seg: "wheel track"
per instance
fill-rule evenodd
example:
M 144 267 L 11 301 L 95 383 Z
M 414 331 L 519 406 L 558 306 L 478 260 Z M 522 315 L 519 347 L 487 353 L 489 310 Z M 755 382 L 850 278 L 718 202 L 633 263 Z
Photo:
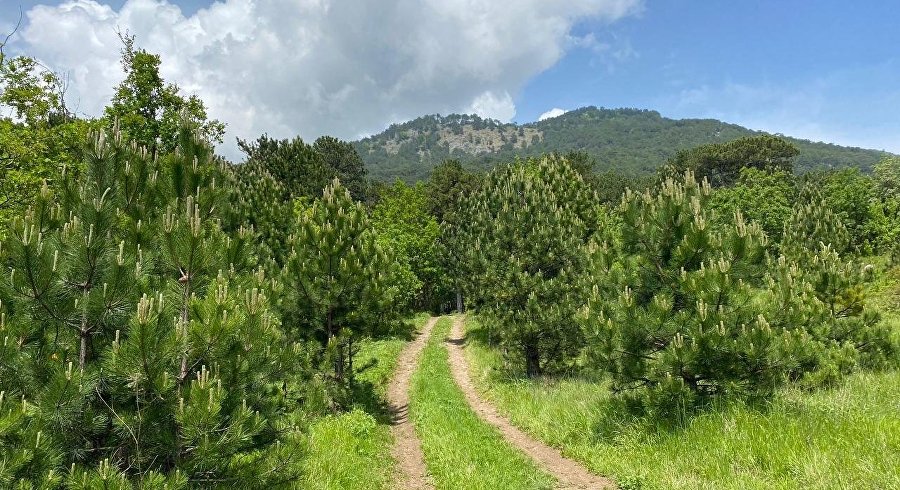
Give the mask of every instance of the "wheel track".
M 411 378 L 438 318 L 431 316 L 416 338 L 405 346 L 398 359 L 393 377 L 388 387 L 386 397 L 392 417 L 391 433 L 394 441 L 391 454 L 397 464 L 396 468 L 395 483 L 397 489 L 432 490 L 434 486 L 428 474 L 420 441 L 409 418 L 409 394 Z

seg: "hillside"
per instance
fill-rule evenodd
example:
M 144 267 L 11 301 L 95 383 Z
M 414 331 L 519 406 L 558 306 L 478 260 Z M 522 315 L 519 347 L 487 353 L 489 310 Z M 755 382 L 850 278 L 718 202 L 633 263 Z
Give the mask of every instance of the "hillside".
M 383 132 L 353 143 L 373 177 L 380 180 L 402 179 L 411 182 L 427 178 L 433 166 L 447 158 L 455 158 L 473 168 L 487 169 L 497 162 L 520 156 L 530 156 L 555 151 L 586 151 L 598 161 L 598 170 L 615 169 L 631 173 L 650 173 L 678 150 L 715 142 L 724 142 L 761 133 L 741 126 L 712 119 L 688 119 L 676 120 L 663 117 L 656 111 L 629 109 L 610 109 L 586 107 L 543 121 L 519 125 L 480 118 L 474 115 L 424 116 L 405 123 L 393 125 Z M 817 169 L 855 166 L 867 171 L 886 153 L 880 151 L 834 145 L 786 137 L 801 150 L 795 168 L 800 172 Z

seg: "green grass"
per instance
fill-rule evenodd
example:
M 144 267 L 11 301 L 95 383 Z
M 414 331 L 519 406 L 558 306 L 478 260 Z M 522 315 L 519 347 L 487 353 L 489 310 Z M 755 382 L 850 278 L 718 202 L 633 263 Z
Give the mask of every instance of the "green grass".
M 390 488 L 394 463 L 390 455 L 392 440 L 383 402 L 387 386 L 395 367 L 398 356 L 408 339 L 408 335 L 401 334 L 390 338 L 363 341 L 354 360 L 357 373 L 354 394 L 357 404 L 351 412 L 335 415 L 330 415 L 314 421 L 309 429 L 307 451 L 304 457 L 305 481 L 300 483 L 299 488 L 321 490 L 329 489 L 364 490 Z M 414 317 L 411 321 L 419 330 L 428 318 L 427 313 Z
M 422 443 L 428 468 L 438 489 L 528 489 L 551 488 L 553 479 L 539 471 L 527 457 L 507 445 L 498 432 L 480 420 L 470 408 L 452 378 L 443 341 L 450 327 L 450 319 L 444 318 L 438 322 L 420 361 L 419 368 L 412 378 L 410 414 Z
M 358 409 L 339 415 L 330 415 L 316 421 L 309 430 L 308 451 L 304 463 L 305 482 L 301 483 L 300 488 L 311 489 L 368 489 L 389 488 L 391 473 L 394 464 L 390 456 L 391 436 L 388 426 L 378 422 L 374 416 Z
M 813 393 L 784 389 L 763 408 L 735 403 L 705 412 L 677 430 L 660 429 L 644 421 L 628 418 L 611 400 L 607 385 L 601 380 L 579 379 L 548 379 L 532 381 L 516 379 L 504 373 L 500 354 L 474 339 L 484 337 L 476 320 L 470 320 L 467 355 L 480 389 L 520 428 L 556 447 L 597 473 L 615 478 L 623 487 L 650 489 L 837 489 L 849 488 L 900 489 L 900 372 L 860 373 L 849 377 L 838 387 Z

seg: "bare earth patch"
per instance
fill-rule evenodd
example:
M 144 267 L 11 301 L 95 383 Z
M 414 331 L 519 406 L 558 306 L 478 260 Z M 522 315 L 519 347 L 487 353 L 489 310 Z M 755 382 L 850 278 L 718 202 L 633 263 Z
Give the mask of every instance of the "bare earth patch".
M 434 485 L 428 476 L 420 441 L 408 416 L 410 380 L 423 350 L 437 321 L 437 317 L 431 317 L 416 339 L 410 342 L 404 349 L 398 358 L 394 376 L 388 387 L 387 399 L 393 418 L 391 430 L 394 442 L 391 453 L 397 463 L 395 480 L 396 488 L 403 489 L 433 489 Z
M 544 470 L 556 478 L 561 489 L 589 489 L 616 488 L 615 484 L 609 479 L 595 475 L 578 463 L 563 456 L 560 451 L 534 439 L 514 426 L 498 412 L 496 408 L 479 396 L 470 378 L 468 365 L 463 352 L 464 337 L 463 332 L 464 317 L 458 316 L 454 321 L 447 344 L 450 366 L 454 378 L 469 404 L 482 420 L 498 429 L 509 443 L 529 456 Z

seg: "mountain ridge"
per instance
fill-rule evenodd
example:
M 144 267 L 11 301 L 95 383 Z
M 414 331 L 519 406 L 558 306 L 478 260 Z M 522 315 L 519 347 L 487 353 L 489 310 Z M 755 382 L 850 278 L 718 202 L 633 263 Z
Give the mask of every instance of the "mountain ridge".
M 628 108 L 611 109 L 587 106 L 541 121 L 520 124 L 505 123 L 468 114 L 426 115 L 406 122 L 393 124 L 380 133 L 352 142 L 373 178 L 388 181 L 399 179 L 411 182 L 427 179 L 432 168 L 445 159 L 455 158 L 471 169 L 486 170 L 499 162 L 551 152 L 584 151 L 597 161 L 596 170 L 615 170 L 631 174 L 649 174 L 679 150 L 710 143 L 721 143 L 748 136 L 771 134 L 784 138 L 797 146 L 801 152 L 794 164 L 798 172 L 855 166 L 866 172 L 889 152 L 813 141 L 751 129 L 714 119 L 670 119 L 653 110 Z

